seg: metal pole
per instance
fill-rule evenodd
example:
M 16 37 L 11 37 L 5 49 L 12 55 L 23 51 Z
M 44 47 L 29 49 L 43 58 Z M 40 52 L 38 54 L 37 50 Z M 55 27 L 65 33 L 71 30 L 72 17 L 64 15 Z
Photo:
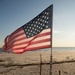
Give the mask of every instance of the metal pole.
M 50 54 L 51 52 L 50 57 L 50 75 L 52 75 L 52 42 L 53 34 L 52 36 L 53 30 L 53 4 L 52 7 L 52 11 L 51 9 L 52 14 L 51 12 L 52 17 L 50 18 L 52 18 L 52 22 L 51 33 L 51 49 Z

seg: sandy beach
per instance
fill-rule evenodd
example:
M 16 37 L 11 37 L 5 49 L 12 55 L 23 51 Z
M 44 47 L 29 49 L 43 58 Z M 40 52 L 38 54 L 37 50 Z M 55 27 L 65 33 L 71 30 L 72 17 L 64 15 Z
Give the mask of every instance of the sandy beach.
M 40 55 L 41 53 L 42 60 L 42 64 L 43 62 L 42 67 L 42 75 L 49 75 L 50 67 L 49 63 L 50 61 L 50 52 L 48 51 L 31 51 L 33 52 L 29 51 L 31 52 L 26 52 L 22 54 L 18 54 L 6 53 L 0 53 L 0 75 L 40 75 L 40 64 L 39 66 L 40 62 Z M 59 71 L 60 71 L 61 75 L 75 75 L 75 51 L 53 51 L 53 60 L 52 71 L 52 75 L 59 75 Z

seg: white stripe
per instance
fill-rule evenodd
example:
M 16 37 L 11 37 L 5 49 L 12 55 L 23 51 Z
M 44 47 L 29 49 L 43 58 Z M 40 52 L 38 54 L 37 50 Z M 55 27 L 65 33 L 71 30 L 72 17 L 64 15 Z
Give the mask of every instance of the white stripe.
M 43 33 L 50 32 L 51 32 L 51 29 L 46 29 L 42 31 L 41 34 Z
M 19 52 L 23 52 L 24 50 L 25 49 L 21 49 L 19 50 L 13 50 L 13 53 Z

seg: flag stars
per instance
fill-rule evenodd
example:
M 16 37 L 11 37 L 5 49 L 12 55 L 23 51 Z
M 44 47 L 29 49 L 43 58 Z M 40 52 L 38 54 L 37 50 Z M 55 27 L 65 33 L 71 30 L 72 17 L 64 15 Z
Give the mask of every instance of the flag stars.
M 47 22 L 46 20 L 45 23 Z
M 47 16 L 49 14 L 47 11 Z
M 38 29 L 38 24 L 37 27 Z
M 43 12 L 34 19 L 30 21 L 30 22 L 24 25 L 24 29 L 27 37 L 29 38 L 36 35 L 42 31 L 43 29 L 48 28 L 49 28 L 49 23 L 48 25 L 49 19 L 49 10 L 47 8 L 46 11 Z
M 42 19 L 39 20 L 42 21 Z
M 31 30 L 31 27 L 30 28 Z
M 28 29 L 28 26 L 27 27 Z
M 32 29 L 34 29 L 33 27 Z
M 45 13 L 46 15 L 46 12 Z
M 48 20 L 47 23 L 48 25 Z
M 28 32 L 25 33 L 28 34 Z
M 38 17 L 38 22 L 40 20 Z
M 28 31 L 30 31 L 29 29 Z
M 41 17 L 44 18 L 44 15 Z
M 39 24 L 42 25 L 42 24 L 43 23 Z
M 36 25 L 38 23 L 36 20 Z
M 31 33 L 28 34 L 31 35 Z
M 41 21 L 44 22 L 44 20 Z
M 33 24 L 30 25 L 33 26 Z
M 33 37 L 33 34 L 32 35 Z
M 32 30 L 31 31 L 32 33 Z
M 49 19 L 49 17 L 46 18 Z
M 36 26 L 35 24 L 34 27 Z
M 48 28 L 48 26 L 45 27 Z
M 37 34 L 37 33 L 38 32 L 34 33 Z
M 29 38 L 31 36 L 26 36 Z
M 40 27 L 37 28 L 40 29 Z
M 43 26 L 45 26 L 44 23 Z
M 46 18 L 46 17 L 47 16 L 43 17 Z
M 37 23 L 40 24 L 40 23 L 41 22 Z
M 35 21 L 32 22 L 35 23 Z
M 40 31 L 41 30 L 37 31 L 40 32 Z
M 34 31 L 33 33 L 35 33 Z
M 46 12 L 44 13 L 47 15 L 50 13 Z
M 27 29 L 24 30 L 27 31 Z
M 35 32 L 37 30 L 35 27 Z

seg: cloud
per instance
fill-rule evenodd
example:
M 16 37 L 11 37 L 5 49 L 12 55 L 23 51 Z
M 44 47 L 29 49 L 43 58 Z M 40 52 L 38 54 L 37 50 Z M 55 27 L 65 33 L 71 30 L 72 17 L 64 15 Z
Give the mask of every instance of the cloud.
M 62 33 L 60 31 L 54 30 L 53 31 L 54 35 L 56 33 Z

